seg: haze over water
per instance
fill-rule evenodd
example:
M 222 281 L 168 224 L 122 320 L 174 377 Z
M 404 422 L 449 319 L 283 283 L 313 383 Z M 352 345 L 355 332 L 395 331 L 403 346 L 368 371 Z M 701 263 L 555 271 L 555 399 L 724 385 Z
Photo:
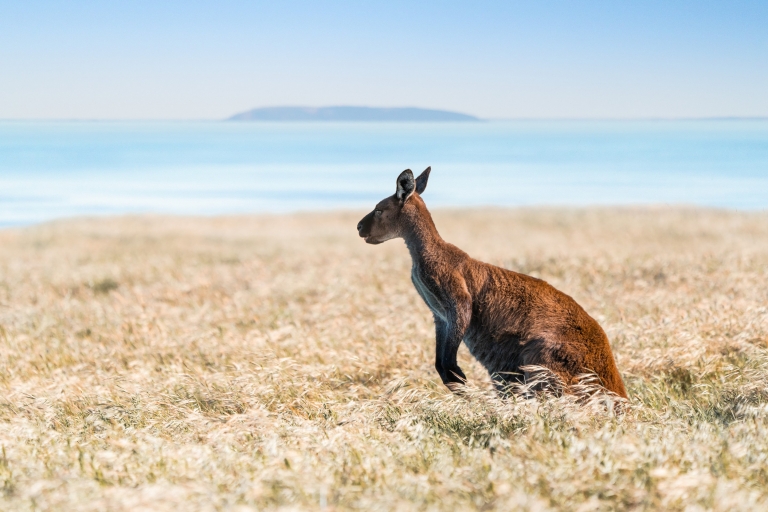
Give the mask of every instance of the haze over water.
M 371 209 L 376 201 L 394 192 L 395 176 L 406 167 L 417 173 L 430 164 L 434 169 L 425 197 L 428 206 L 470 206 L 684 204 L 742 209 L 768 209 L 768 120 L 693 120 L 689 121 L 509 121 L 470 123 L 263 123 L 203 122 L 0 122 L 0 226 L 23 225 L 64 217 L 145 212 L 201 215 L 329 209 Z

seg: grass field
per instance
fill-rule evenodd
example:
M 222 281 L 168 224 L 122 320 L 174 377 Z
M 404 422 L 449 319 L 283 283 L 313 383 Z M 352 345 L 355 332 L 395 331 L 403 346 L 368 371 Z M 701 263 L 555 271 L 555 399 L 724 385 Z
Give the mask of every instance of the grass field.
M 687 209 L 445 210 L 434 215 L 440 234 L 477 258 L 544 279 L 572 296 L 605 327 L 632 400 L 626 414 L 617 416 L 600 402 L 577 406 L 570 397 L 497 400 L 483 369 L 461 348 L 460 361 L 472 383 L 470 396 L 454 397 L 443 387 L 434 369 L 433 327 L 429 313 L 410 283 L 410 259 L 401 240 L 370 247 L 355 236 L 360 213 L 202 219 L 149 217 L 62 221 L 0 234 L 0 509 L 115 510 L 319 509 L 334 510 L 684 510 L 768 510 L 768 214 Z

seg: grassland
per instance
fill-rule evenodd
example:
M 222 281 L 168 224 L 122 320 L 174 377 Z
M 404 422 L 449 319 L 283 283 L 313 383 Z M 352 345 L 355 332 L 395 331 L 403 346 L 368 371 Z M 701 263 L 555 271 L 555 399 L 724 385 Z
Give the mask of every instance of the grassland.
M 471 394 L 455 398 L 442 387 L 433 368 L 433 329 L 428 311 L 409 282 L 410 262 L 401 240 L 369 247 L 355 236 L 358 213 L 203 219 L 154 217 L 71 220 L 0 233 L 0 508 L 76 510 L 352 510 L 751 510 L 768 508 L 768 218 L 766 214 L 687 209 L 620 209 L 544 210 L 439 211 L 434 217 L 443 236 L 481 259 L 542 278 L 576 298 L 606 329 L 632 400 L 626 413 L 618 416 L 599 402 L 579 406 L 567 397 L 501 401 L 492 394 L 488 377 L 462 348 L 459 361 L 471 380 Z

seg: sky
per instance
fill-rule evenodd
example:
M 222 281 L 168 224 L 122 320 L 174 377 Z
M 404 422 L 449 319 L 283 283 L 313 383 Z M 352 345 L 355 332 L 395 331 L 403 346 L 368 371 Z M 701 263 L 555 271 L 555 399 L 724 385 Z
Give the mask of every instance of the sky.
M 302 1 L 90 1 L 0 0 L 0 119 L 221 119 L 254 107 L 356 105 L 388 107 L 409 106 L 454 110 L 487 118 L 669 118 L 740 116 L 768 116 L 768 2 L 762 1 L 481 1 L 306 2 Z

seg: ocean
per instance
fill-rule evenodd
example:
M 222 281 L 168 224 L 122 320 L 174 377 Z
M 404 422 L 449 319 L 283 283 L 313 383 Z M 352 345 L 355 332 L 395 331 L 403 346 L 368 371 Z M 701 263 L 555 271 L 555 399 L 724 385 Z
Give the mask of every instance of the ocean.
M 64 217 L 140 213 L 159 213 L 205 215 L 343 209 L 370 210 L 378 200 L 393 193 L 398 173 L 409 167 L 417 174 L 430 164 L 433 169 L 424 199 L 429 206 L 614 205 L 659 204 L 707 206 L 736 209 L 768 209 L 768 120 L 538 121 L 511 121 L 424 123 L 230 122 L 58 122 L 0 121 L 0 226 L 27 225 Z

